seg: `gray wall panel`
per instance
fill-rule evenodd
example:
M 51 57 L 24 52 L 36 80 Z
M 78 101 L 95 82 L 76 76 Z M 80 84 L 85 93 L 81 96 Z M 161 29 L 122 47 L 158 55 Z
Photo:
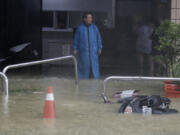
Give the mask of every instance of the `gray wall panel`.
M 73 11 L 71 10 L 76 11 L 104 11 L 108 12 L 106 11 L 111 11 L 112 7 L 112 0 L 43 0 L 43 10 L 60 10 Z

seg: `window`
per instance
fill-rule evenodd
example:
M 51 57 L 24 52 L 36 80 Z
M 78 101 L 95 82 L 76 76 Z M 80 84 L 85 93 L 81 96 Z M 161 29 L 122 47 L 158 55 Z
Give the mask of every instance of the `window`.
M 55 12 L 55 19 L 54 17 L 55 20 L 54 21 L 55 25 L 54 23 L 55 27 L 55 28 L 60 29 L 64 29 L 68 28 L 68 18 L 67 14 L 69 13 L 60 11 L 59 12 Z
M 171 19 L 173 22 L 180 23 L 180 1 L 178 0 L 172 0 L 171 3 Z
M 42 27 L 53 27 L 53 12 L 47 11 L 46 11 L 42 13 Z
M 76 28 L 82 21 L 82 17 L 84 12 L 78 11 L 44 11 L 42 17 L 42 26 L 46 28 L 55 29 L 63 29 Z M 108 15 L 107 13 L 99 12 L 94 12 L 93 14 L 94 18 L 94 22 L 100 27 L 107 27 L 107 23 L 108 19 L 107 20 Z

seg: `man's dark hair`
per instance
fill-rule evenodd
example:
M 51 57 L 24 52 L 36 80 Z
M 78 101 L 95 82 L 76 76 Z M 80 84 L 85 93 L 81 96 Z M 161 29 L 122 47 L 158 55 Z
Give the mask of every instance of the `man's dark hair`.
M 83 14 L 83 19 L 87 18 L 88 15 L 94 16 L 93 15 L 91 12 L 87 12 Z

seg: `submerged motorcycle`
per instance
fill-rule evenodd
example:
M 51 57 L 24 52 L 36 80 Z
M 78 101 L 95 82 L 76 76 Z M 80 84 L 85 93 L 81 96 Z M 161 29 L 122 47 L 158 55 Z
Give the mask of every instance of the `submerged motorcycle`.
M 144 113 L 142 114 L 149 112 L 147 113 L 154 114 L 174 114 L 179 112 L 175 109 L 170 109 L 169 107 L 171 102 L 170 99 L 169 99 L 165 97 L 161 97 L 157 95 L 152 95 L 154 96 L 136 96 L 128 97 L 118 101 L 119 103 L 123 103 L 122 104 L 119 111 L 121 113 Z
M 122 104 L 119 110 L 119 113 L 127 114 L 131 113 L 146 114 L 160 114 L 158 115 L 165 114 L 175 114 L 179 112 L 175 109 L 170 109 L 170 105 L 171 101 L 169 98 L 159 96 L 159 95 L 148 96 L 138 95 L 139 90 L 128 90 L 124 91 L 115 93 L 115 94 L 111 97 L 121 99 L 117 102 Z M 103 100 L 104 98 L 104 103 L 111 103 L 104 94 L 103 96 L 102 94 Z

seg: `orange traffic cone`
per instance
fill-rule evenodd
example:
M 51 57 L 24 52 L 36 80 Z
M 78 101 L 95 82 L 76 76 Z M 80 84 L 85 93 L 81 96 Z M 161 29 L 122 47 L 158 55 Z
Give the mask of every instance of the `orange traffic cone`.
M 44 109 L 43 118 L 46 119 L 55 119 L 56 117 L 56 113 L 55 104 L 53 92 L 52 87 L 48 87 L 48 93 L 46 95 L 46 99 Z

